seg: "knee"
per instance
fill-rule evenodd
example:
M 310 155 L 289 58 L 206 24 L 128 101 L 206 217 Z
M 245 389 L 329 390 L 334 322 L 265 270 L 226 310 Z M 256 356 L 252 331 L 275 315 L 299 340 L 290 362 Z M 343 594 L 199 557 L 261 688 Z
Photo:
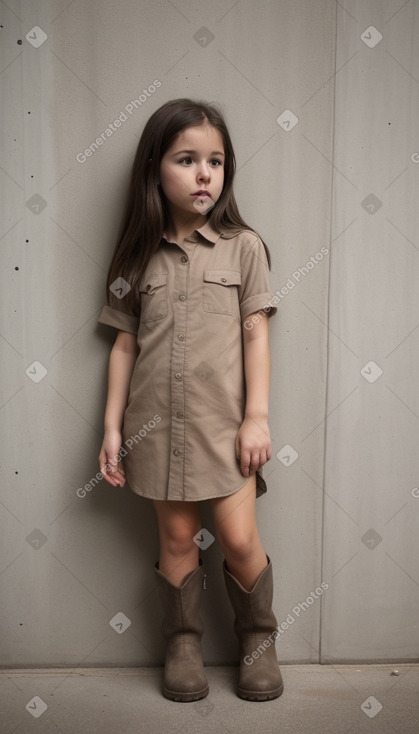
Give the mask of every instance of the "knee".
M 235 559 L 239 562 L 245 562 L 248 558 L 252 557 L 259 542 L 259 537 L 257 532 L 253 531 L 246 532 L 244 531 L 239 531 L 231 535 L 221 534 L 218 539 L 225 555 Z
M 165 531 L 163 539 L 161 537 L 161 543 L 166 551 L 167 552 L 174 556 L 184 556 L 191 552 L 192 550 L 197 549 L 197 544 L 192 540 L 197 531 L 198 533 L 199 527 L 195 530 L 188 526 L 180 525 L 172 525 Z

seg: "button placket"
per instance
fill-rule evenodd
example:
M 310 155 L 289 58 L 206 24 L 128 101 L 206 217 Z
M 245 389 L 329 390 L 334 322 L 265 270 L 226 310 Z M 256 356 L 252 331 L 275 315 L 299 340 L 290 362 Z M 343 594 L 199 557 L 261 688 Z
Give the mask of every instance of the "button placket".
M 169 478 L 167 494 L 167 499 L 183 499 L 184 495 L 185 429 L 185 377 L 184 373 L 187 325 L 187 300 L 189 273 L 189 258 L 184 254 L 180 255 L 176 253 L 174 289 L 178 296 L 173 299 L 174 318 L 173 327 L 173 334 L 171 350 L 171 425 Z

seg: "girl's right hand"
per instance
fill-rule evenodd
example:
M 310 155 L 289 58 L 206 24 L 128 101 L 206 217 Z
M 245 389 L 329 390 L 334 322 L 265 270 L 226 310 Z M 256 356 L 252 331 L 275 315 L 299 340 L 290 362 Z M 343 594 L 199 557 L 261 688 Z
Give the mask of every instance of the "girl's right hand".
M 113 431 L 111 432 L 106 432 L 103 441 L 99 456 L 99 464 L 102 475 L 112 486 L 124 486 L 126 480 L 124 475 L 124 471 L 120 465 L 122 460 L 120 458 L 118 462 L 118 453 L 122 444 L 122 436 L 120 431 Z

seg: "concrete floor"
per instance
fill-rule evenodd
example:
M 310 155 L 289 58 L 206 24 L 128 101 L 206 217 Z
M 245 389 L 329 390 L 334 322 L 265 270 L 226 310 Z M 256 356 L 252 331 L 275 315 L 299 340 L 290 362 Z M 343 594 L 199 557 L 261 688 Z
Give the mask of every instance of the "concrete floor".
M 210 690 L 207 698 L 194 703 L 177 703 L 166 700 L 161 693 L 162 668 L 139 668 L 79 669 L 73 672 L 69 669 L 46 669 L 2 670 L 0 677 L 0 730 L 1 734 L 143 734 L 202 734 L 206 733 L 217 734 L 286 734 L 419 734 L 419 665 L 408 664 L 396 665 L 281 665 L 285 686 L 284 695 L 273 701 L 260 703 L 243 701 L 234 694 L 238 668 L 231 667 L 206 667 Z M 400 675 L 391 675 L 396 668 Z

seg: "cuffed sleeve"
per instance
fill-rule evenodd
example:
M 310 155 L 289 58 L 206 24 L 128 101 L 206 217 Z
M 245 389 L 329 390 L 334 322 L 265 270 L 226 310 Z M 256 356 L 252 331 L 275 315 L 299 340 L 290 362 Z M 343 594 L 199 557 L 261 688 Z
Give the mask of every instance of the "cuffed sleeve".
M 98 319 L 99 322 L 133 334 L 138 334 L 140 319 L 135 315 L 113 308 L 108 305 L 104 305 Z
M 270 287 L 269 278 L 269 267 L 266 252 L 263 243 L 258 236 L 245 252 L 242 264 L 242 282 L 239 291 L 240 311 L 242 320 L 251 314 L 260 311 L 266 312 L 269 317 L 275 314 L 277 310 Z

